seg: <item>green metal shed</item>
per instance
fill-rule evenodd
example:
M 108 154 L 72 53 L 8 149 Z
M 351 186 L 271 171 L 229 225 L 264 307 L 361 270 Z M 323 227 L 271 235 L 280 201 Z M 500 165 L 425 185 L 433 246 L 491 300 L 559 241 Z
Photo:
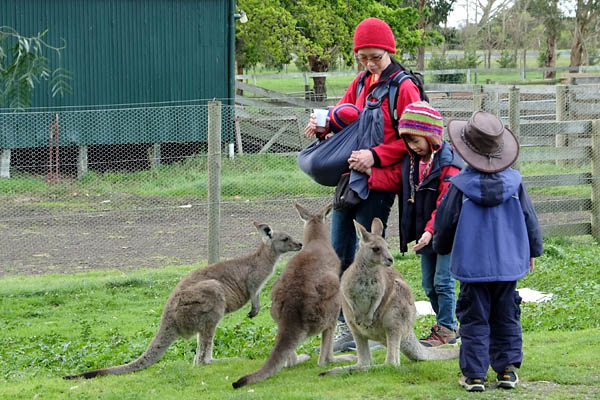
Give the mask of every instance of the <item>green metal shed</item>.
M 62 98 L 52 98 L 48 86 L 42 83 L 35 91 L 31 111 L 80 110 L 140 107 L 161 104 L 206 104 L 206 100 L 221 99 L 225 105 L 234 103 L 234 24 L 235 0 L 1 0 L 0 5 L 0 25 L 10 26 L 23 35 L 30 36 L 49 29 L 44 41 L 56 47 L 66 40 L 66 46 L 61 55 L 61 65 L 73 73 L 73 93 Z M 169 141 L 198 141 L 199 126 L 187 126 L 188 133 L 179 130 L 175 133 L 173 124 L 166 122 L 168 128 L 149 137 L 141 128 L 149 122 L 142 119 L 127 118 L 139 126 L 120 129 L 114 122 L 104 126 L 110 131 L 104 136 L 99 130 L 83 129 L 76 119 L 61 137 L 61 145 L 164 142 Z M 48 117 L 42 116 L 39 132 L 36 122 L 23 123 L 22 117 L 5 111 L 0 114 L 0 149 L 47 146 Z M 87 124 L 104 116 L 96 115 L 84 120 Z M 57 66 L 57 55 L 51 54 L 51 66 Z M 196 124 L 206 125 L 201 118 Z M 152 118 L 165 121 L 153 114 Z M 144 113 L 143 118 L 151 118 Z M 174 118 L 171 113 L 166 117 Z

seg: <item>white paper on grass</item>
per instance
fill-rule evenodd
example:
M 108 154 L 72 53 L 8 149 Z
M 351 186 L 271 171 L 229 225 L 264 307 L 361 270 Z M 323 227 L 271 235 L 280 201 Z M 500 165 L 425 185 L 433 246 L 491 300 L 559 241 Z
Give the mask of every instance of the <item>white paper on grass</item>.
M 522 288 L 518 290 L 520 296 L 521 296 L 523 303 L 534 302 L 544 302 L 549 300 L 553 297 L 553 293 L 544 293 L 528 288 Z M 429 301 L 416 301 L 415 304 L 417 311 L 417 316 L 426 315 L 435 315 L 433 310 Z
M 553 297 L 553 293 L 543 293 L 532 289 L 526 288 L 517 289 L 522 299 L 522 303 L 533 302 L 544 302 L 549 300 Z

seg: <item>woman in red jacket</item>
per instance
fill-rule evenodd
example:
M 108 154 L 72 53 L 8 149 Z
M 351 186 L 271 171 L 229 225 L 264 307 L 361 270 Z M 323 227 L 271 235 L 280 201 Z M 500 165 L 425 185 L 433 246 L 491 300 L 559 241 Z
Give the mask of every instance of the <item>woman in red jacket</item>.
M 401 162 L 407 151 L 403 140 L 400 140 L 389 111 L 388 99 L 386 95 L 380 106 L 383 116 L 383 143 L 372 148 L 354 151 L 348 160 L 349 168 L 369 175 L 369 189 L 373 185 L 384 190 L 370 190 L 367 198 L 354 207 L 333 211 L 331 227 L 331 238 L 332 244 L 341 261 L 342 274 L 353 262 L 358 243 L 353 220 L 357 220 L 362 226 L 369 227 L 376 216 L 386 225 L 394 200 L 397 188 L 401 186 Z M 367 73 L 360 73 L 353 81 L 338 104 L 349 103 L 354 104 L 362 111 L 365 106 L 367 97 L 378 85 L 388 85 L 391 77 L 403 71 L 403 66 L 389 54 L 396 53 L 395 41 L 391 28 L 382 20 L 375 18 L 367 18 L 358 24 L 354 33 L 354 51 L 356 59 L 365 67 Z M 397 112 L 400 116 L 406 106 L 421 99 L 418 87 L 408 78 L 401 82 L 398 92 Z M 352 336 L 344 322 L 340 327 L 333 351 L 341 351 L 348 342 L 352 341 Z M 310 121 L 305 130 L 308 137 L 312 137 L 317 134 L 315 117 L 311 116 Z M 362 89 L 357 95 L 358 82 L 364 82 Z

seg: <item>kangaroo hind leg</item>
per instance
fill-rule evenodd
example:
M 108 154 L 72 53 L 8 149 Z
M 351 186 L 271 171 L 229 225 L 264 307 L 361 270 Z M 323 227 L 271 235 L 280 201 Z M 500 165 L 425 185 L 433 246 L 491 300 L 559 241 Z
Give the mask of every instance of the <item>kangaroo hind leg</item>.
M 208 364 L 213 361 L 212 356 L 214 336 L 218 324 L 224 316 L 226 307 L 226 301 L 219 284 L 213 280 L 201 282 L 185 290 L 180 293 L 175 311 L 175 317 L 176 323 L 182 335 L 189 337 L 197 332 L 197 348 L 194 360 L 194 365 Z

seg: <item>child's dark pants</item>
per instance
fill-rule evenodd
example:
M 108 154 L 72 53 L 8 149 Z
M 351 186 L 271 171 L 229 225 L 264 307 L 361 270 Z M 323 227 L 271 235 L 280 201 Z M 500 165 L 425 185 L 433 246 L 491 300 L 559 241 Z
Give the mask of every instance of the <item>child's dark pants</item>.
M 496 373 L 501 373 L 507 365 L 512 364 L 518 368 L 522 361 L 522 333 L 520 319 L 520 308 L 521 298 L 516 290 L 516 281 L 502 282 L 460 283 L 460 292 L 457 303 L 457 314 L 460 324 L 459 332 L 461 339 L 459 365 L 464 376 L 474 378 L 485 378 L 490 364 Z

